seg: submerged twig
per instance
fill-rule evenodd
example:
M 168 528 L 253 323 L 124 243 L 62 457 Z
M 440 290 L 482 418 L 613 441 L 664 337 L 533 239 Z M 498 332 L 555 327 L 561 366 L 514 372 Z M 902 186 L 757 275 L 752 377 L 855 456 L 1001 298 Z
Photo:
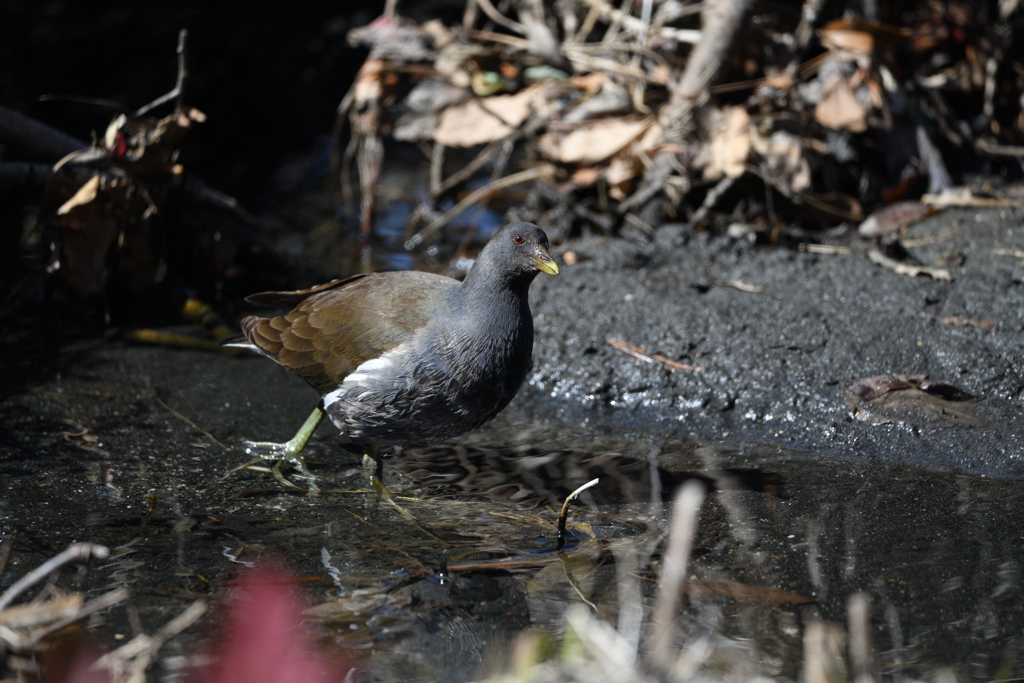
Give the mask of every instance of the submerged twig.
M 571 502 L 581 493 L 585 490 L 597 484 L 600 480 L 597 477 L 578 488 L 567 496 L 562 506 L 558 522 L 558 526 L 556 546 L 556 550 L 560 550 L 565 545 L 565 532 L 568 510 Z
M 227 447 L 210 433 L 197 425 L 184 415 L 172 408 L 160 398 L 158 394 L 154 390 L 154 397 L 163 407 L 183 421 L 194 429 L 200 432 L 206 436 L 217 445 L 227 450 Z

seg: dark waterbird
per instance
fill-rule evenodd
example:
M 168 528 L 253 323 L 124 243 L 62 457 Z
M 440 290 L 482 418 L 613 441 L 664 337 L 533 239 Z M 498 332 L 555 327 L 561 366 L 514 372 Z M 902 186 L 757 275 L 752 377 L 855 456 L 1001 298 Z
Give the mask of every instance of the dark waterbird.
M 346 438 L 363 447 L 374 462 L 373 485 L 382 491 L 380 447 L 436 443 L 479 427 L 503 409 L 515 395 L 532 365 L 533 322 L 528 300 L 529 285 L 540 270 L 556 276 L 559 271 L 548 252 L 548 236 L 534 224 L 520 222 L 505 226 L 488 242 L 463 282 L 439 275 L 410 271 L 363 274 L 300 291 L 258 293 L 247 298 L 248 302 L 291 309 L 287 315 L 269 318 L 250 316 L 242 319 L 242 334 L 225 340 L 223 344 L 255 350 L 308 381 L 320 394 L 322 400 L 296 435 L 285 443 L 245 442 L 250 451 L 267 454 L 252 461 L 288 459 L 312 479 L 299 454 L 326 413 Z

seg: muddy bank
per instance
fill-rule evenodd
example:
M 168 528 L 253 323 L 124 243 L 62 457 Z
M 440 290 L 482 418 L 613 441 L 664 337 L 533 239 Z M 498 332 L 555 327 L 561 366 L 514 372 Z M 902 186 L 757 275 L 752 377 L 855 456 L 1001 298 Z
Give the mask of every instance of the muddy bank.
M 949 267 L 952 281 L 899 275 L 868 261 L 869 243 L 852 236 L 838 242 L 848 253 L 820 254 L 755 246 L 752 239 L 690 234 L 683 226 L 661 226 L 653 237 L 633 241 L 589 238 L 564 245 L 580 262 L 565 267 L 560 278 L 539 278 L 531 292 L 537 326 L 534 375 L 515 406 L 540 406 L 578 424 L 596 416 L 619 424 L 767 441 L 840 457 L 875 458 L 1014 477 L 1024 473 L 1020 401 L 1024 384 L 1019 366 L 1024 355 L 1024 270 L 1020 256 L 1024 243 L 1020 209 L 953 209 L 910 228 L 904 238 L 917 260 Z M 948 383 L 977 398 L 966 402 L 951 401 L 919 391 L 893 392 L 852 412 L 846 382 L 885 373 L 928 376 L 932 381 Z M 703 367 L 703 372 L 669 370 L 662 362 L 645 363 L 608 345 L 608 338 L 620 339 L 671 360 Z

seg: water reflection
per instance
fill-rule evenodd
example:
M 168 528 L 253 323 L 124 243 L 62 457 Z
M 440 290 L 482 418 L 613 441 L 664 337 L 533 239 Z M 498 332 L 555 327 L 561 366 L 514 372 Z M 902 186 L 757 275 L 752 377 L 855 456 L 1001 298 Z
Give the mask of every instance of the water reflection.
M 812 454 L 761 444 L 619 431 L 591 420 L 585 431 L 542 422 L 514 406 L 498 420 L 456 444 L 408 449 L 386 460 L 386 478 L 416 522 L 407 520 L 366 493 L 358 461 L 325 432 L 312 444 L 309 460 L 325 492 L 315 500 L 281 489 L 266 473 L 246 472 L 222 479 L 245 455 L 210 445 L 180 414 L 230 442 L 232 435 L 290 429 L 307 405 L 306 388 L 255 363 L 191 352 L 98 344 L 71 350 L 58 378 L 41 378 L 39 388 L 4 396 L 0 467 L 5 532 L 15 543 L 1 580 L 5 586 L 74 540 L 102 543 L 114 551 L 109 561 L 62 575 L 56 585 L 95 596 L 117 586 L 131 587 L 130 603 L 93 616 L 87 628 L 103 646 L 113 647 L 139 623 L 152 632 L 201 596 L 217 595 L 237 567 L 270 555 L 287 559 L 313 605 L 307 615 L 324 641 L 364 652 L 370 677 L 379 680 L 472 679 L 507 665 L 518 651 L 566 655 L 583 628 L 607 635 L 619 655 L 647 647 L 673 493 L 685 481 L 700 481 L 706 494 L 684 587 L 675 648 L 703 655 L 691 662 L 698 673 L 737 671 L 798 679 L 811 635 L 825 644 L 846 633 L 848 599 L 866 594 L 871 644 L 881 672 L 889 677 L 977 679 L 1020 676 L 1023 614 L 1021 571 L 1024 519 L 1018 481 L 856 459 L 856 453 Z M 569 516 L 575 535 L 562 553 L 553 551 L 557 510 L 568 491 L 597 476 L 602 484 L 584 493 Z M 189 657 L 198 631 L 172 638 L 160 657 Z M 86 450 L 66 436 L 70 419 L 96 436 L 102 450 Z

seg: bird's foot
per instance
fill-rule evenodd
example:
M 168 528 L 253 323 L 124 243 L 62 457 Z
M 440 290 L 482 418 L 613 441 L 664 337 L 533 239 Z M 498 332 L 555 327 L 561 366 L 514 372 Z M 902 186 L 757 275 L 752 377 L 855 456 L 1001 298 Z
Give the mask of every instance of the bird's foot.
M 285 442 L 243 441 L 245 452 L 250 455 L 257 455 L 254 459 L 231 470 L 224 476 L 228 476 L 239 470 L 249 468 L 258 463 L 268 461 L 276 461 L 270 470 L 274 477 L 287 486 L 302 488 L 285 479 L 281 471 L 282 462 L 290 462 L 310 483 L 308 490 L 310 496 L 318 495 L 320 490 L 316 483 L 316 477 L 308 469 L 303 458 L 299 455 L 322 420 L 325 413 L 317 406 L 299 430 L 292 438 Z
M 309 471 L 303 458 L 296 455 L 285 455 L 281 453 L 268 453 L 267 455 L 257 457 L 228 471 L 225 475 L 226 477 L 240 470 L 249 468 L 256 469 L 252 466 L 266 462 L 273 461 L 273 465 L 269 469 L 272 475 L 284 485 L 295 488 L 303 488 L 284 478 L 282 471 L 282 465 L 286 462 L 295 467 L 297 471 L 307 479 L 309 483 L 307 491 L 310 496 L 315 496 L 319 494 L 320 490 L 316 482 L 318 478 Z M 250 453 L 254 452 L 247 447 L 246 452 Z M 248 447 L 248 444 L 263 442 L 245 442 Z M 268 471 L 264 468 L 258 468 L 264 471 Z M 281 446 L 285 444 L 271 444 Z

